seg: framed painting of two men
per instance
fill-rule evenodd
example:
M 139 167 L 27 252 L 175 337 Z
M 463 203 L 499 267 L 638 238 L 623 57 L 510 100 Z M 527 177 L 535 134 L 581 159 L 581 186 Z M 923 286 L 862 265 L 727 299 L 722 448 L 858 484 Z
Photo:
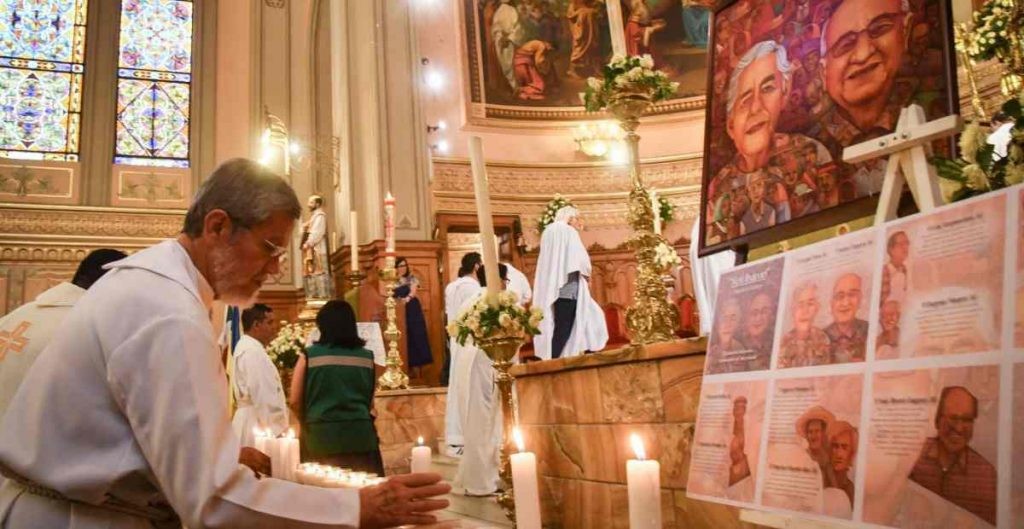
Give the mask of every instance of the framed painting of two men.
M 701 254 L 769 243 L 872 213 L 885 172 L 886 157 L 853 165 L 842 162 L 843 148 L 893 132 L 902 108 L 914 102 L 924 108 L 929 121 L 956 112 L 956 88 L 948 1 L 944 0 L 736 0 L 719 7 L 712 17 L 702 210 Z

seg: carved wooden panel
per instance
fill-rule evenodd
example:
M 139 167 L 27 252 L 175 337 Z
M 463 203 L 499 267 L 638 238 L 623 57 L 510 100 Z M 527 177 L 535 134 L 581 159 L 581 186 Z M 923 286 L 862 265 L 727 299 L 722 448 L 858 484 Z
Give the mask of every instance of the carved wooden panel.
M 156 208 L 187 208 L 192 194 L 191 183 L 191 172 L 187 169 L 152 167 L 140 167 L 115 165 L 113 169 L 111 190 L 112 190 L 111 204 L 117 206 Z
M 15 160 L 7 160 L 0 164 L 0 201 L 20 203 L 71 204 L 78 203 L 79 195 L 77 177 L 80 168 L 77 163 L 67 162 L 46 162 L 46 165 L 34 165 L 20 164 Z

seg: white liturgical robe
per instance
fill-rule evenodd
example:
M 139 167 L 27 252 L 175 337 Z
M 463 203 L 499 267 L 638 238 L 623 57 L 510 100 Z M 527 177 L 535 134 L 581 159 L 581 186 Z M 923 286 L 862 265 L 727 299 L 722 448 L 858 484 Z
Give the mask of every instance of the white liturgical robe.
M 167 501 L 188 528 L 239 527 L 311 528 L 358 526 L 359 498 L 356 490 L 309 487 L 276 479 L 257 479 L 252 471 L 238 464 L 240 445 L 232 430 L 228 410 L 228 387 L 209 316 L 214 293 L 177 240 L 169 240 L 113 264 L 110 271 L 80 299 L 24 379 L 0 427 L 0 462 L 21 476 L 81 503 L 44 499 L 7 480 L 0 490 L 0 527 L 149 528 L 148 520 L 94 507 L 110 497 L 139 506 Z
M 463 425 L 466 419 L 469 402 L 468 382 L 473 361 L 473 348 L 459 345 L 454 337 L 449 337 L 449 349 L 451 357 L 451 366 L 449 370 L 449 381 L 446 405 L 445 428 L 446 445 L 459 446 L 464 445 Z M 454 321 L 466 302 L 480 292 L 479 282 L 471 275 L 460 277 L 445 287 L 445 308 L 448 322 Z
M 233 427 L 243 446 L 255 447 L 254 428 L 269 429 L 274 437 L 286 432 L 289 424 L 287 405 L 279 373 L 262 344 L 250 336 L 243 334 L 236 345 L 234 353 L 235 370 L 232 382 L 237 406 L 232 422 Z
M 509 263 L 504 263 L 507 268 L 507 275 L 508 281 L 507 290 L 517 294 L 519 304 L 525 306 L 531 302 L 533 293 L 527 276 L 522 272 L 514 267 Z

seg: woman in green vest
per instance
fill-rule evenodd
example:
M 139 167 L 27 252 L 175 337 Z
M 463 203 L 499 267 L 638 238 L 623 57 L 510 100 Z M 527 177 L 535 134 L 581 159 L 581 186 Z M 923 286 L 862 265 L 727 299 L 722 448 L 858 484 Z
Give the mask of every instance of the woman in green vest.
M 366 343 L 358 336 L 355 317 L 352 307 L 345 301 L 333 300 L 326 303 L 317 314 L 316 323 L 321 336 L 300 358 L 293 375 L 292 390 L 293 407 L 301 410 L 305 459 L 349 469 L 383 475 L 383 467 L 378 438 L 371 413 L 376 378 L 373 353 L 362 346 Z

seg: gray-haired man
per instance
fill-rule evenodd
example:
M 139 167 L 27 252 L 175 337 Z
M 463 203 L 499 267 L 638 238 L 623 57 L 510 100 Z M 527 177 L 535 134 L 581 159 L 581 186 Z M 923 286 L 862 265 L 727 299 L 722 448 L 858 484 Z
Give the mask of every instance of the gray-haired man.
M 210 319 L 212 300 L 248 307 L 266 278 L 276 274 L 301 208 L 289 184 L 253 161 L 235 158 L 218 168 L 201 186 L 185 218 L 182 234 L 114 264 L 106 279 L 86 292 L 26 377 L 0 427 L 0 469 L 10 478 L 0 490 L 0 527 L 136 528 L 178 519 L 187 527 L 381 527 L 433 521 L 428 512 L 445 506 L 446 502 L 427 499 L 447 491 L 437 475 L 407 475 L 361 490 L 308 487 L 281 480 L 260 480 L 238 463 L 239 439 L 232 431 L 228 411 L 228 390 Z

